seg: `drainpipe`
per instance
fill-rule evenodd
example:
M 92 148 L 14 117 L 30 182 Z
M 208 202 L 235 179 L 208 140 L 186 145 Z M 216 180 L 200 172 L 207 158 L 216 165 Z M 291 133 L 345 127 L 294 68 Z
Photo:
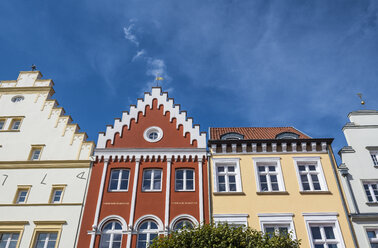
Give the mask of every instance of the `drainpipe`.
M 355 233 L 350 219 L 349 216 L 346 204 L 346 201 L 343 194 L 342 193 L 341 185 L 339 179 L 337 175 L 337 171 L 336 170 L 337 166 L 336 166 L 331 145 L 328 145 L 328 153 L 331 163 L 334 174 L 336 181 L 340 197 L 342 201 L 342 203 L 345 215 L 347 218 L 348 225 L 350 229 L 352 235 L 352 239 L 355 247 L 359 247 L 357 242 Z M 347 178 L 348 184 L 350 188 L 350 184 L 348 179 Z M 352 194 L 352 198 L 355 200 L 353 193 Z

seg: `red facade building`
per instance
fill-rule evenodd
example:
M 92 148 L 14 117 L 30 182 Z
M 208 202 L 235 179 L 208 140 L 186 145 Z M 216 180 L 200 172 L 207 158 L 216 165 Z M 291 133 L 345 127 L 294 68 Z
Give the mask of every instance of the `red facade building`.
M 199 125 L 193 125 L 192 119 L 187 117 L 185 111 L 181 111 L 179 105 L 174 104 L 174 100 L 168 97 L 167 92 L 162 92 L 160 87 L 153 87 L 151 93 L 145 93 L 144 99 L 138 99 L 137 105 L 132 105 L 129 112 L 123 112 L 122 119 L 115 119 L 114 126 L 107 126 L 106 133 L 100 133 L 98 140 L 83 216 L 78 244 L 78 248 L 91 247 L 111 248 L 124 247 L 147 247 L 155 236 L 164 235 L 183 226 L 196 226 L 209 221 L 208 178 L 207 174 L 206 135 L 200 132 Z

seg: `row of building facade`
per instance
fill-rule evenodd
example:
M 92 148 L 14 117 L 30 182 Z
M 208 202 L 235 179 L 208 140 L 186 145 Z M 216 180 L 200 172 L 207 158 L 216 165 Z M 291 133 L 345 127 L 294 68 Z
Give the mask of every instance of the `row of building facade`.
M 88 248 L 146 247 L 157 236 L 166 235 L 183 227 L 195 227 L 211 221 L 218 223 L 226 222 L 235 226 L 247 226 L 274 235 L 289 233 L 294 238 L 303 240 L 301 247 L 321 248 L 366 247 L 378 247 L 378 111 L 363 110 L 352 112 L 348 115 L 350 121 L 342 128 L 348 144 L 338 152 L 343 162 L 338 166 L 331 146 L 333 138 L 313 138 L 292 127 L 249 127 L 209 128 L 208 138 L 180 106 L 159 87 L 154 87 L 126 111 L 100 134 L 97 143 L 87 141 L 86 136 L 52 97 L 54 93 L 52 79 L 43 80 L 40 71 L 21 71 L 17 80 L 1 81 L 0 86 L 0 247 L 9 248 L 67 248 L 71 247 Z

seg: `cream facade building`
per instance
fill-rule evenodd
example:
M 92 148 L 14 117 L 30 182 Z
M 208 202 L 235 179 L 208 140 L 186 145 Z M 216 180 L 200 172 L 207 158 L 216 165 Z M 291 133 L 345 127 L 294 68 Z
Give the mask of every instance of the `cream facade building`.
M 339 166 L 340 178 L 347 201 L 349 206 L 350 216 L 358 241 L 359 247 L 378 247 L 378 111 L 374 110 L 360 110 L 349 113 L 348 117 L 350 121 L 342 128 L 348 145 L 343 147 L 339 152 L 343 163 Z
M 65 115 L 64 109 L 58 106 L 57 100 L 50 99 L 54 93 L 52 80 L 41 79 L 42 75 L 39 71 L 27 71 L 19 73 L 17 80 L 7 81 L 1 81 L 0 86 L 0 246 L 5 248 L 16 247 L 35 247 L 39 248 L 56 247 L 66 248 L 75 246 L 90 169 L 90 157 L 93 151 L 94 143 L 86 141 L 86 134 L 79 132 L 79 125 L 71 123 L 72 119 L 69 115 Z
M 227 222 L 232 225 L 246 225 L 274 236 L 280 233 L 291 233 L 292 237 L 303 240 L 301 247 L 322 248 L 334 248 L 355 247 L 347 212 L 347 208 L 342 196 L 337 179 L 335 163 L 331 147 L 332 139 L 314 139 L 291 127 L 278 127 L 274 128 L 210 128 L 209 140 L 210 152 L 210 187 L 211 211 L 215 222 Z

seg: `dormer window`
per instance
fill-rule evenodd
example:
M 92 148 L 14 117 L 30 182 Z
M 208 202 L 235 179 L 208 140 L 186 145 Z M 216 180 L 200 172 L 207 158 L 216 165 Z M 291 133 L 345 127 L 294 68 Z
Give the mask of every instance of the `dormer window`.
M 238 133 L 232 132 L 224 134 L 221 136 L 221 140 L 242 140 L 244 139 L 244 135 Z
M 299 139 L 299 135 L 295 133 L 291 132 L 283 132 L 279 134 L 276 137 L 276 139 Z

